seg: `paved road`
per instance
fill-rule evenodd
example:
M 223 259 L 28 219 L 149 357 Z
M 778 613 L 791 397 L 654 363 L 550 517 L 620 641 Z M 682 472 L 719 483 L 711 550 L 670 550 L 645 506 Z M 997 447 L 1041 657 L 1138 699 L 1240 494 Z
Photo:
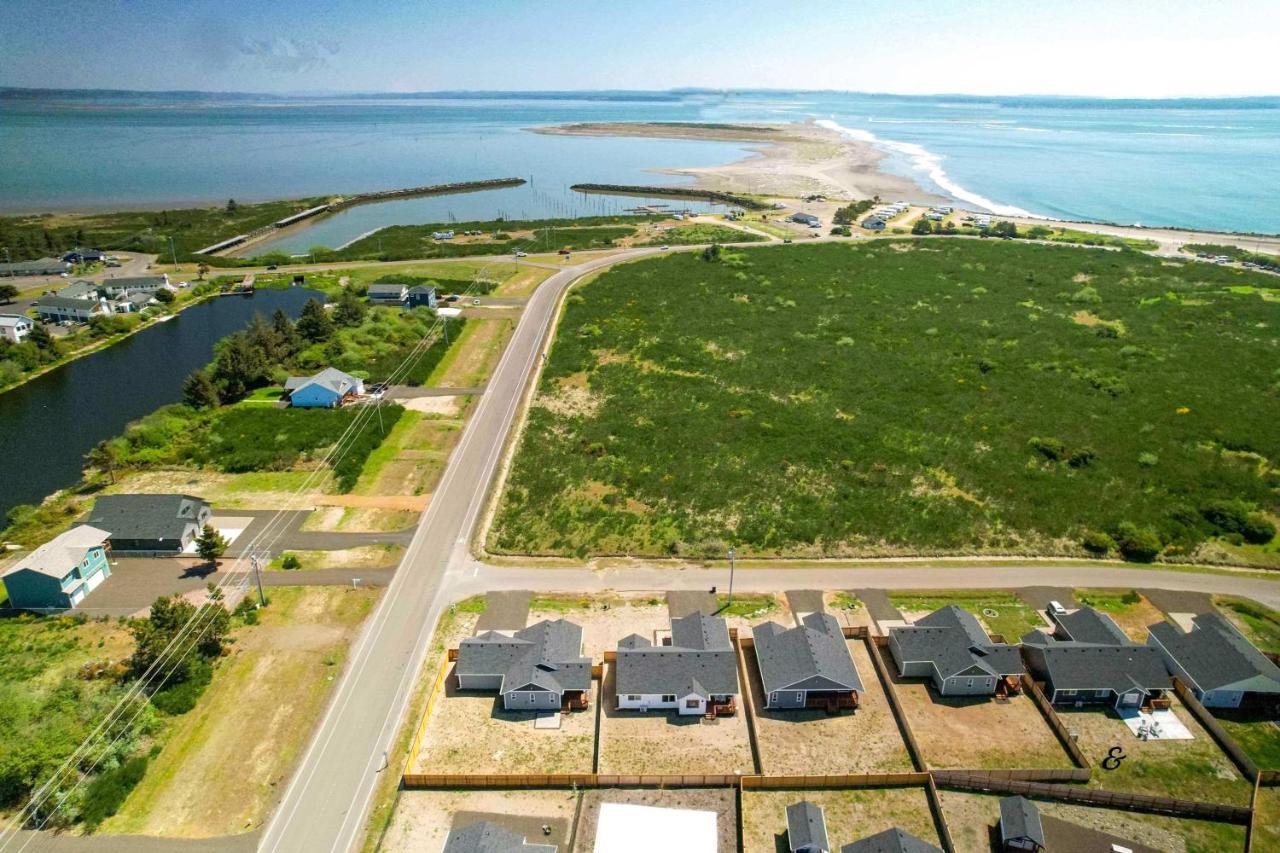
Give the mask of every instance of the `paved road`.
M 447 468 L 402 563 L 377 609 L 363 628 L 325 716 L 263 835 L 261 851 L 348 851 L 360 837 L 377 780 L 403 716 L 436 621 L 449 596 L 444 593 L 451 568 L 455 576 L 468 562 L 468 544 L 523 393 L 535 366 L 563 291 L 584 273 L 620 262 L 658 253 L 651 248 L 585 260 L 550 277 L 529 299 L 523 316 L 452 456 Z

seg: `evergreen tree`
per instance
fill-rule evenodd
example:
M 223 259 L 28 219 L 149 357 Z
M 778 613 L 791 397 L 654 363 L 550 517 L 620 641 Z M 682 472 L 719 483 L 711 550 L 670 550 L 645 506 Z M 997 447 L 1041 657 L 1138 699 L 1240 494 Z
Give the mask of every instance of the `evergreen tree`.
M 86 460 L 94 467 L 106 472 L 109 476 L 111 484 L 116 484 L 115 471 L 118 461 L 118 453 L 114 444 L 108 441 L 101 441 L 86 454 Z
M 57 344 L 55 340 L 43 324 L 37 323 L 33 327 L 28 337 L 29 341 L 37 346 L 40 350 L 51 352 L 56 351 Z
M 16 286 L 9 284 L 0 284 L 0 302 L 8 303 L 12 302 L 19 292 Z
M 314 299 L 310 299 L 304 306 L 299 319 L 295 325 L 296 330 L 304 340 L 313 343 L 327 340 L 333 333 L 333 322 L 321 303 Z
M 196 551 L 201 558 L 215 563 L 225 552 L 229 544 L 220 532 L 207 523 L 196 540 Z
M 272 363 L 280 361 L 282 357 L 280 350 L 279 337 L 274 327 L 259 313 L 255 313 L 248 326 L 245 333 L 250 344 L 262 351 L 266 359 Z
M 217 389 L 207 373 L 202 370 L 198 370 L 191 373 L 183 383 L 182 391 L 184 404 L 193 409 L 213 408 L 219 405 L 219 398 Z
M 293 358 L 301 348 L 301 343 L 294 323 L 282 309 L 278 309 L 273 313 L 272 325 L 276 335 L 282 360 L 287 360 Z
M 226 402 L 234 402 L 244 397 L 247 393 L 267 381 L 270 367 L 262 350 L 252 345 L 244 333 L 238 333 L 227 337 L 219 346 L 213 368 L 213 378 L 218 387 L 220 398 Z
M 339 298 L 333 313 L 333 320 L 338 326 L 353 327 L 359 326 L 363 322 L 366 315 L 366 306 L 356 295 L 349 290 L 344 290 Z
M 195 605 L 180 596 L 158 598 L 151 607 L 147 618 L 134 621 L 131 628 L 136 647 L 129 663 L 135 675 L 150 672 L 166 676 L 158 686 L 172 685 L 188 680 L 203 663 L 220 655 L 230 628 L 230 614 L 221 603 L 206 604 L 197 610 Z M 180 635 L 192 639 L 198 638 L 196 642 L 175 642 Z

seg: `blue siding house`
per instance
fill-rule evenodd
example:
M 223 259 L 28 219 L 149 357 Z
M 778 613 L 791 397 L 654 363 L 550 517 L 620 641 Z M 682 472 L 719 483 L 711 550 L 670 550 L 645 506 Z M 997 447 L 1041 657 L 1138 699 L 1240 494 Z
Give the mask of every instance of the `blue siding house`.
M 327 368 L 312 377 L 292 377 L 287 380 L 285 388 L 291 406 L 295 408 L 339 407 L 351 397 L 364 395 L 364 381 L 334 368 Z
M 75 527 L 36 549 L 20 560 L 4 574 L 2 579 L 8 595 L 10 606 L 19 609 L 43 611 L 58 611 L 74 608 L 95 588 L 111 574 L 106 552 L 109 532 L 87 525 Z

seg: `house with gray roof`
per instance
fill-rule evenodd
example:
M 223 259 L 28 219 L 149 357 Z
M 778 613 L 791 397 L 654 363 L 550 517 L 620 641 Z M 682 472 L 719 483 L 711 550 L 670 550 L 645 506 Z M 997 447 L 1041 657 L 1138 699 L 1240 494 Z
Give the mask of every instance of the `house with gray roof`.
M 835 710 L 841 707 L 856 708 L 863 686 L 839 623 L 827 612 L 813 612 L 805 615 L 798 626 L 788 629 L 775 622 L 767 622 L 753 629 L 753 644 L 766 699 L 765 708 L 789 710 L 817 707 Z
M 109 532 L 87 525 L 79 525 L 66 531 L 20 558 L 4 572 L 2 578 L 11 608 L 48 612 L 70 609 L 77 605 L 111 574 L 107 553 Z
M 585 708 L 591 684 L 591 660 L 582 655 L 582 628 L 564 619 L 542 621 L 508 635 L 495 631 L 486 631 L 461 641 L 455 666 L 459 690 L 498 691 L 503 698 L 504 708 L 509 711 L 558 710 L 567 707 Z
M 170 283 L 167 273 L 158 275 L 116 277 L 104 279 L 100 286 L 106 291 L 108 296 L 115 296 L 127 293 L 132 294 L 141 293 L 154 294 L 161 289 L 176 290 Z
M 697 610 L 685 616 L 671 619 L 670 644 L 656 645 L 635 633 L 619 642 L 615 663 L 617 708 L 621 710 L 677 710 L 680 715 L 703 715 L 711 713 L 734 713 L 734 700 L 739 691 L 736 654 L 724 619 Z
M 902 678 L 928 678 L 936 691 L 943 696 L 968 695 L 994 695 L 1018 690 L 1018 680 L 1024 669 L 1017 645 L 993 642 L 974 615 L 954 605 L 948 605 L 908 626 L 889 628 L 889 650 Z
M 312 376 L 306 377 L 290 377 L 285 384 L 285 393 L 290 405 L 295 408 L 337 407 L 354 398 L 364 394 L 364 384 L 363 380 L 335 368 L 329 367 Z
M 792 853 L 830 853 L 830 845 L 826 828 L 824 812 L 821 807 L 809 801 L 800 801 L 786 807 L 787 834 L 788 850 Z
M 1031 801 L 1021 796 L 1009 796 L 1001 799 L 999 804 L 1000 814 L 999 826 L 1001 849 L 1002 853 L 1013 853 L 1017 851 L 1030 851 L 1030 853 L 1039 853 L 1046 848 L 1045 833 L 1038 807 Z
M 1109 615 L 1087 606 L 1065 613 L 1058 614 L 1051 611 L 1049 615 L 1054 623 L 1054 638 L 1061 641 L 1120 646 L 1135 644 L 1114 621 Z
M 1166 621 L 1149 627 L 1148 645 L 1159 650 L 1169 670 L 1186 684 L 1205 707 L 1231 708 L 1260 703 L 1280 704 L 1280 668 L 1244 637 L 1236 627 L 1218 613 L 1205 613 L 1194 617 L 1192 631 L 1186 632 Z
M 0 314 L 0 338 L 10 343 L 19 343 L 27 337 L 34 327 L 33 321 L 26 316 L 15 314 Z
M 367 300 L 371 304 L 404 306 L 409 300 L 409 286 L 402 283 L 375 283 L 369 285 L 367 291 Z
M 481 821 L 461 828 L 451 830 L 446 840 L 442 853 L 556 853 L 558 846 L 551 844 L 529 844 L 524 836 L 509 830 L 491 821 Z
M 1055 641 L 1042 642 L 1029 635 L 1023 641 L 1024 657 L 1034 676 L 1045 682 L 1047 695 L 1053 703 L 1067 705 L 1108 704 L 1116 708 L 1137 708 L 1165 697 L 1171 690 L 1171 682 L 1160 651 L 1153 647 L 1133 644 L 1121 646 Z
M 58 290 L 56 295 L 63 298 L 74 299 L 91 299 L 96 300 L 100 298 L 100 286 L 93 282 L 79 279 L 71 282 L 66 286 Z
M 940 848 L 898 828 L 894 827 L 863 839 L 841 847 L 841 853 L 942 853 Z
M 107 302 L 103 300 L 84 298 L 71 298 L 55 295 L 41 297 L 33 305 L 40 319 L 47 322 L 67 322 L 86 323 L 96 316 L 109 316 L 112 312 Z
M 0 277 L 33 276 L 44 276 L 61 275 L 70 271 L 71 263 L 56 258 L 44 257 L 36 260 L 0 263 Z
M 100 496 L 83 522 L 109 531 L 112 552 L 119 556 L 149 556 L 181 553 L 197 538 L 213 516 L 210 504 L 200 498 L 182 494 L 120 494 Z

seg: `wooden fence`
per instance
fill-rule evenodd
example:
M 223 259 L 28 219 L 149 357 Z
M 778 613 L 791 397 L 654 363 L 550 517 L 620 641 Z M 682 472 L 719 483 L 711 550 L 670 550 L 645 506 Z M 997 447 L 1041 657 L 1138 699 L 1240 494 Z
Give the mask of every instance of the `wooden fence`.
M 748 736 L 754 771 L 757 775 L 763 773 L 763 767 L 756 727 L 755 707 L 752 698 L 752 689 L 749 670 L 744 651 L 746 639 L 737 640 L 735 654 L 739 677 L 740 687 L 740 700 L 746 719 Z
M 847 639 L 854 639 L 865 640 L 869 635 L 869 628 L 866 626 L 851 626 L 847 625 L 842 627 L 843 636 Z
M 913 787 L 926 785 L 930 778 L 928 773 L 919 771 L 899 773 L 808 775 L 763 775 L 741 776 L 741 787 L 745 790 L 804 789 L 823 788 Z
M 407 767 L 411 769 L 415 766 L 433 709 L 443 686 L 452 658 L 448 656 L 442 661 L 432 688 L 417 731 L 409 749 Z
M 566 788 L 601 788 L 624 787 L 661 788 L 706 787 L 737 787 L 742 777 L 738 774 L 597 774 L 593 773 L 573 774 L 430 774 L 406 773 L 402 779 L 405 789 Z
M 1248 826 L 1251 818 L 1251 808 L 1224 804 L 1184 800 L 1151 795 L 1123 793 L 1069 785 L 993 778 L 987 774 L 975 774 L 963 771 L 933 771 L 933 780 L 939 787 L 990 793 L 1014 794 L 1117 809 L 1227 822 Z
M 867 636 L 866 641 L 867 649 L 889 703 L 893 717 L 897 722 L 915 769 L 920 772 L 926 770 L 927 766 L 920 748 L 900 703 L 890 674 L 880 651 L 888 646 L 888 638 L 881 636 Z
M 935 771 L 959 773 L 971 778 L 984 778 L 993 782 L 1016 781 L 1063 784 L 1076 783 L 1087 783 L 1091 778 L 1093 771 L 1089 768 L 1025 768 L 1023 769 L 958 769 L 947 771 Z
M 1250 782 L 1257 782 L 1261 771 L 1254 761 L 1250 758 L 1225 729 L 1202 704 L 1193 693 L 1178 677 L 1174 676 L 1172 680 L 1175 693 L 1182 702 L 1217 744 L 1229 757 L 1243 776 Z
M 956 853 L 956 849 L 952 838 L 935 781 L 932 774 L 926 774 L 928 778 L 925 790 L 935 827 L 945 853 Z
M 1066 751 L 1078 768 L 1090 768 L 1091 764 L 1067 729 L 1041 688 L 1025 671 L 1019 678 L 1023 689 L 1032 699 Z

